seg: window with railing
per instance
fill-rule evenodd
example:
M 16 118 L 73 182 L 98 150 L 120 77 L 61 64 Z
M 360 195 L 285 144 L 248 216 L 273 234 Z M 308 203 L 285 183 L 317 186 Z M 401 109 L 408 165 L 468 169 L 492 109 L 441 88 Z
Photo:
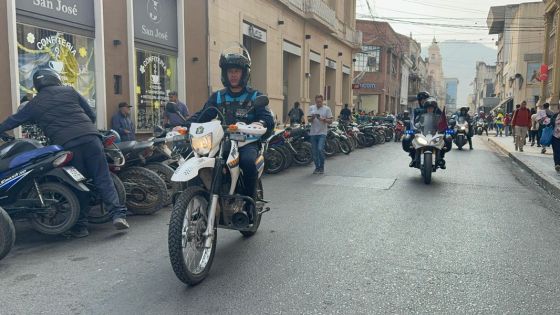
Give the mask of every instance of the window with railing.
M 357 54 L 355 66 L 356 71 L 376 72 L 380 72 L 380 56 L 381 48 L 377 46 L 370 45 L 362 46 L 362 53 Z

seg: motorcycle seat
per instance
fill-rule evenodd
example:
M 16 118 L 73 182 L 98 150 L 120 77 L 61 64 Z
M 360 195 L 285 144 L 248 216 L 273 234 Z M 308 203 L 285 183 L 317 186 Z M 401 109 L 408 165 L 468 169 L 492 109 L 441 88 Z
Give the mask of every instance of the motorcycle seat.
M 12 142 L 4 144 L 5 145 L 0 146 L 0 159 L 5 159 L 21 153 L 37 149 L 39 146 L 35 143 L 29 141 L 21 140 L 17 140 Z
M 133 149 L 137 142 L 135 141 L 124 141 L 126 142 L 121 142 L 116 144 L 117 146 L 123 153 L 126 152 L 133 150 Z
M 151 147 L 154 145 L 154 141 L 125 141 L 127 142 L 122 142 L 117 144 L 117 146 L 121 151 L 125 155 L 131 152 L 137 151 L 141 151 Z
M 10 157 L 0 160 L 0 172 L 4 172 L 10 169 L 16 168 L 20 166 L 24 165 L 34 159 L 39 158 L 53 154 L 59 152 L 63 150 L 63 148 L 57 145 L 52 145 L 50 146 L 42 147 L 34 149 L 14 155 Z

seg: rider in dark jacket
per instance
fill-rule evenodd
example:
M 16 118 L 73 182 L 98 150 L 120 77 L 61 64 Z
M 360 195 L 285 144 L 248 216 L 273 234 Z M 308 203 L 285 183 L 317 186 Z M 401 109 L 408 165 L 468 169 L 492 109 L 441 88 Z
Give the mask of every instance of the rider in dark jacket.
M 104 202 L 112 213 L 114 226 L 118 229 L 125 229 L 129 227 L 126 218 L 126 207 L 120 203 L 117 193 L 110 175 L 100 135 L 95 126 L 95 115 L 88 103 L 80 94 L 71 87 L 63 86 L 60 77 L 55 71 L 48 69 L 40 69 L 33 76 L 34 87 L 38 92 L 37 96 L 23 106 L 14 114 L 10 116 L 0 124 L 0 133 L 13 129 L 26 122 L 33 122 L 38 125 L 53 144 L 59 145 L 74 153 L 71 164 L 87 177 L 92 179 Z M 88 235 L 87 224 L 87 215 L 89 208 L 89 193 L 79 193 L 81 212 L 77 223 L 70 231 L 75 237 L 83 237 Z
M 243 122 L 249 124 L 260 124 L 268 129 L 267 134 L 270 134 L 274 129 L 274 119 L 268 107 L 252 108 L 252 102 L 258 96 L 262 94 L 258 91 L 254 90 L 247 86 L 250 75 L 251 60 L 243 54 L 233 53 L 221 54 L 219 65 L 221 69 L 221 79 L 225 88 L 212 94 L 202 110 L 195 114 L 187 121 L 187 125 L 193 122 L 208 122 L 215 118 L 217 114 L 215 110 L 205 110 L 213 107 L 217 108 L 224 116 L 226 124 L 234 124 L 237 122 Z M 255 163 L 257 158 L 260 147 L 258 143 L 252 143 L 239 148 L 240 164 L 246 184 L 246 195 L 254 198 L 257 196 L 256 185 L 258 177 L 258 171 Z
M 462 117 L 464 117 L 469 126 L 469 129 L 467 133 L 467 138 L 469 145 L 469 149 L 473 151 L 472 138 L 474 132 L 473 125 L 473 121 L 472 117 L 468 114 L 469 108 L 470 107 L 461 107 L 459 111 L 454 114 L 457 118 Z

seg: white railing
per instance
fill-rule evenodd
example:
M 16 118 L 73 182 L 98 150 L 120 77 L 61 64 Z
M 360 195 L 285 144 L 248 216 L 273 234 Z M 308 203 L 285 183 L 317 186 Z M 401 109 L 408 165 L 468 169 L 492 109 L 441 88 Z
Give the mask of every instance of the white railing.
M 337 22 L 336 16 L 336 12 L 329 7 L 326 3 L 321 0 L 304 0 L 304 10 L 307 15 L 312 17 L 316 17 L 320 18 L 321 22 L 325 23 L 330 27 L 334 29 L 336 28 Z
M 360 31 L 356 31 L 348 27 L 346 27 L 345 30 L 345 40 L 356 46 L 361 46 L 362 44 L 362 32 Z
M 302 11 L 304 11 L 304 0 L 288 0 L 289 3 L 293 6 L 297 8 Z

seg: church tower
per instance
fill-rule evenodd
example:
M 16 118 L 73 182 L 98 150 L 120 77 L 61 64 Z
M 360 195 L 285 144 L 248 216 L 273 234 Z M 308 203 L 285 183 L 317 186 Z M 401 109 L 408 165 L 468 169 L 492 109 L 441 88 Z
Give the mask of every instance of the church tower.
M 441 52 L 435 37 L 434 36 L 432 43 L 428 49 L 429 55 L 428 74 L 431 78 L 432 85 L 430 91 L 431 95 L 436 97 L 438 101 L 438 105 L 442 108 L 445 104 L 445 90 L 443 69 Z

